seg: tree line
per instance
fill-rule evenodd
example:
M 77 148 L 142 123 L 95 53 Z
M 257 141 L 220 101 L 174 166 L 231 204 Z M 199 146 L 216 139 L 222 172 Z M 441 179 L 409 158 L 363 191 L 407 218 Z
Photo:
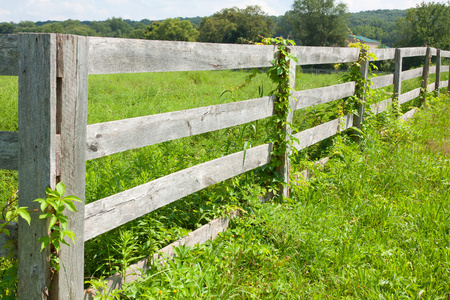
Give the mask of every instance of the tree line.
M 65 33 L 89 36 L 96 36 L 164 40 L 191 41 L 223 43 L 255 43 L 260 41 L 262 37 L 281 37 L 293 39 L 298 45 L 313 46 L 345 46 L 349 34 L 358 35 L 377 40 L 390 47 L 422 46 L 426 45 L 450 50 L 450 0 L 445 3 L 423 2 L 407 10 L 383 10 L 349 13 L 346 4 L 332 0 L 294 0 L 291 9 L 281 16 L 269 16 L 258 6 L 248 6 L 242 9 L 236 7 L 223 9 L 208 17 L 178 18 L 153 21 L 146 19 L 135 21 L 119 18 L 111 18 L 105 21 L 79 21 L 75 20 L 38 22 L 25 21 L 18 23 L 0 23 L 0 33 L 6 34 L 28 32 L 57 33 Z

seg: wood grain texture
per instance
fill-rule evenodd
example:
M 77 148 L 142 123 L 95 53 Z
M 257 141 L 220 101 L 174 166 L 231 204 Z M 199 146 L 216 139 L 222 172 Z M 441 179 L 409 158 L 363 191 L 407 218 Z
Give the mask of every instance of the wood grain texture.
M 405 71 L 402 72 L 402 81 L 403 81 L 415 78 L 422 77 L 423 75 L 423 68 L 418 68 L 414 69 Z
M 420 88 L 417 88 L 413 90 L 406 93 L 400 95 L 399 98 L 399 104 L 402 104 L 407 102 L 420 96 Z
M 430 74 L 435 74 L 437 71 L 437 66 L 430 66 L 429 73 Z
M 339 47 L 322 47 L 300 46 L 291 47 L 291 53 L 299 59 L 297 65 L 321 64 L 325 64 L 334 63 L 334 64 L 341 63 L 357 61 L 359 56 L 359 48 Z
M 108 290 L 121 289 L 124 283 L 130 283 L 136 281 L 144 276 L 144 275 L 155 263 L 164 264 L 169 260 L 174 258 L 176 256 L 174 248 L 185 245 L 191 247 L 197 244 L 202 244 L 209 240 L 215 239 L 219 233 L 225 231 L 229 225 L 230 219 L 237 217 L 239 214 L 239 210 L 231 212 L 229 216 L 218 218 L 206 224 L 192 232 L 188 235 L 172 243 L 161 249 L 151 257 L 143 259 L 127 268 L 125 272 L 125 276 L 119 273 L 105 279 Z M 84 300 L 92 300 L 97 292 L 93 289 L 89 289 L 85 291 Z
M 39 210 L 39 204 L 32 201 L 37 198 L 46 198 L 46 187 L 55 188 L 56 172 L 55 146 L 56 126 L 56 36 L 52 34 L 22 34 L 19 41 L 19 125 L 19 206 L 27 207 L 31 210 Z M 31 212 L 31 228 L 24 219 L 19 218 L 18 263 L 18 298 L 26 300 L 33 299 L 46 299 L 50 278 L 50 267 L 48 261 L 49 251 L 46 247 L 41 253 L 38 238 L 48 234 L 46 222 L 38 219 L 39 211 Z
M 436 89 L 436 85 L 435 82 L 433 83 L 428 85 L 427 88 L 427 92 L 431 92 L 435 90 Z
M 389 49 L 371 49 L 370 52 L 374 54 L 377 58 L 378 61 L 393 59 L 395 58 L 395 50 L 397 49 L 391 48 Z
M 200 190 L 206 187 L 267 164 L 270 160 L 271 145 L 267 144 L 248 149 L 244 160 L 244 152 L 239 152 L 201 164 L 169 175 L 150 182 L 86 205 L 85 212 L 85 241 L 117 227 L 170 203 Z
M 273 59 L 273 55 L 276 50 L 275 46 L 257 45 L 222 44 L 166 41 L 89 37 L 89 74 L 135 73 L 146 72 L 186 71 L 203 70 L 215 70 L 270 67 Z
M 388 108 L 392 103 L 392 98 L 391 98 L 384 100 L 371 105 L 371 110 L 375 115 L 383 112 L 387 110 Z
M 17 254 L 17 250 L 18 228 L 18 224 L 14 222 L 9 223 L 5 228 L 9 231 L 9 236 L 5 234 L 4 233 L 0 234 L 0 257 L 6 257 L 10 255 L 16 256 Z M 13 247 L 9 247 L 10 244 Z M 8 247 L 4 247 L 8 245 Z
M 355 108 L 356 112 L 353 118 L 353 126 L 356 128 L 361 129 L 364 121 L 365 113 L 365 102 L 368 83 L 368 76 L 370 63 L 367 57 L 369 57 L 364 54 L 365 59 L 361 64 L 359 70 L 361 77 L 363 80 L 363 86 L 359 88 L 362 89 L 361 94 L 357 100 L 355 104 Z M 359 144 L 361 141 L 361 133 L 354 133 L 353 140 Z M 362 48 L 363 53 L 368 51 Z
M 18 170 L 18 157 L 19 155 L 18 132 L 12 132 L 0 131 L 0 169 L 13 170 Z
M 432 56 L 436 56 L 437 54 L 437 49 L 432 47 L 430 47 L 430 52 Z
M 313 89 L 299 91 L 295 91 L 291 94 L 298 100 L 293 103 L 292 108 L 294 111 L 297 110 L 316 105 L 326 103 L 353 95 L 355 91 L 355 82 L 350 82 L 326 87 Z
M 420 56 L 424 56 L 426 55 L 427 47 L 409 47 L 405 48 L 401 48 L 403 57 L 411 57 Z
M 450 58 L 450 51 L 446 50 L 441 50 L 441 57 Z
M 334 135 L 342 130 L 345 130 L 353 126 L 353 115 L 347 115 L 344 119 L 344 128 L 340 128 L 340 119 L 336 119 L 314 127 L 301 132 L 294 135 L 294 137 L 298 139 L 298 142 L 294 142 L 294 146 L 297 150 L 301 150 L 306 148 L 319 142 Z
M 71 246 L 62 245 L 60 255 L 61 261 L 64 266 L 54 278 L 51 293 L 52 299 L 82 299 L 84 292 L 84 244 L 83 240 L 84 228 L 85 175 L 86 171 L 85 145 L 86 137 L 88 81 L 88 43 L 86 37 L 58 34 L 57 39 L 57 70 L 58 74 L 57 87 L 58 115 L 57 133 L 60 137 L 60 150 L 62 154 L 60 165 L 59 175 L 66 188 L 66 195 L 75 195 L 83 201 L 74 203 L 78 212 L 67 211 L 65 213 L 69 219 L 67 228 L 76 234 L 78 240 L 74 243 L 66 239 Z
M 404 114 L 400 117 L 403 121 L 407 121 L 411 119 L 415 114 L 418 111 L 416 110 L 418 109 L 414 108 Z
M 441 72 L 449 72 L 450 70 L 450 66 L 441 66 Z
M 274 97 L 265 97 L 261 98 L 224 104 L 166 113 L 102 123 L 88 125 L 87 129 L 86 146 L 86 159 L 88 160 L 132 149 L 203 133 L 221 129 L 246 123 L 274 115 L 273 114 Z
M 436 86 L 436 90 L 437 90 L 439 94 L 439 89 L 441 88 L 440 84 L 441 80 L 442 64 L 441 54 L 441 50 L 438 49 L 437 51 L 436 58 L 436 63 L 435 70 L 436 68 L 435 74 L 436 72 L 436 78 L 435 82 Z
M 18 51 L 18 41 L 19 35 L 0 35 L 0 75 L 5 76 L 18 76 L 19 72 Z
M 395 50 L 394 67 L 394 77 L 393 98 L 395 102 L 396 108 L 399 112 L 400 110 L 400 105 L 398 101 L 401 94 L 401 90 L 403 77 L 402 68 L 403 70 L 403 61 L 402 50 L 398 48 Z
M 370 80 L 372 81 L 372 85 L 370 87 L 373 89 L 375 89 L 388 86 L 393 84 L 394 82 L 394 76 L 393 74 L 389 74 L 387 75 L 375 77 L 371 77 Z
M 431 62 L 432 54 L 431 52 L 432 50 L 429 46 L 426 51 L 425 60 L 423 69 L 422 82 L 422 90 L 423 94 L 421 98 L 422 105 L 425 105 L 426 101 L 426 94 L 429 90 L 429 78 Z

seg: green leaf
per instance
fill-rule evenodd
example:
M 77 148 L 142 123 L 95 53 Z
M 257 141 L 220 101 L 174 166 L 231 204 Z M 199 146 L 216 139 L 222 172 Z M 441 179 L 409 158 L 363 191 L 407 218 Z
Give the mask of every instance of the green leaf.
M 75 238 L 76 240 L 77 238 L 74 232 L 70 230 L 66 230 L 64 231 L 65 235 L 66 235 L 73 241 L 71 242 L 75 242 Z
M 39 251 L 43 252 L 41 251 L 50 244 L 50 239 L 48 236 L 44 236 L 40 238 L 37 240 L 41 242 L 41 250 Z
M 49 226 L 47 227 L 51 228 L 55 225 L 58 220 L 56 217 L 56 216 L 53 215 L 50 220 Z
M 48 202 L 44 200 L 44 202 L 43 200 L 40 204 L 40 208 L 43 213 L 45 210 L 48 206 Z
M 65 240 L 61 239 L 60 241 L 61 243 L 70 247 L 70 243 L 69 245 Z
M 5 217 L 5 221 L 12 221 L 10 220 L 14 219 L 12 211 L 7 211 Z
M 280 67 L 278 67 L 277 70 L 277 75 L 279 76 L 283 73 L 283 69 Z
M 59 194 L 61 198 L 64 194 L 66 190 L 65 185 L 61 182 L 59 182 L 56 186 L 56 190 Z
M 52 199 L 47 199 L 47 203 L 53 207 L 53 210 L 54 208 L 57 212 L 58 205 L 57 201 L 56 201 Z
M 34 200 L 33 201 L 33 202 L 37 202 L 42 203 L 40 202 L 45 202 L 46 200 L 42 198 L 38 198 Z
M 60 197 L 60 196 L 57 191 L 54 191 L 49 188 L 47 188 L 46 195 L 47 193 L 47 198 L 52 198 L 59 199 Z
M 53 245 L 57 253 L 61 252 L 60 251 L 60 241 L 57 239 L 56 239 L 52 241 L 52 245 Z
M 54 215 L 51 213 L 46 213 L 39 215 L 38 219 L 39 218 L 40 219 L 44 219 L 52 217 Z
M 66 205 L 67 209 L 71 210 L 69 211 L 77 212 L 77 210 L 73 202 L 69 200 L 70 201 L 65 201 L 65 199 L 63 199 L 63 200 Z
M 56 211 L 57 214 L 62 214 L 62 213 L 65 209 L 64 202 L 62 202 L 58 203 L 58 205 Z
M 29 225 L 30 225 L 31 221 L 31 218 L 27 207 L 19 207 L 17 211 L 18 214 L 25 220 L 26 220 Z

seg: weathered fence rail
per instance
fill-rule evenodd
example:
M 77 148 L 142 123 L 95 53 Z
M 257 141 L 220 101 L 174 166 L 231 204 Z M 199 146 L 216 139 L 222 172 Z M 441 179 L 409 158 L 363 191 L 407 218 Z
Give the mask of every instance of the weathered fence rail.
M 19 205 L 33 209 L 38 207 L 32 200 L 45 196 L 45 187 L 53 187 L 60 179 L 66 184 L 67 193 L 78 195 L 84 202 L 86 161 L 124 151 L 239 125 L 269 117 L 274 114 L 275 97 L 267 97 L 167 113 L 95 124 L 87 125 L 87 96 L 88 74 L 97 74 L 236 69 L 270 67 L 277 49 L 273 46 L 240 45 L 97 38 L 50 34 L 0 35 L 0 75 L 19 76 L 19 132 L 0 132 L 0 169 L 19 170 Z M 46 234 L 46 224 L 37 221 L 37 214 L 32 214 L 32 227 L 19 220 L 19 238 L 17 254 L 19 258 L 19 299 L 45 298 L 49 294 L 56 299 L 65 299 L 68 295 L 74 299 L 82 299 L 83 290 L 84 242 L 152 211 L 211 185 L 268 164 L 271 158 L 272 144 L 264 144 L 244 151 L 232 154 L 185 169 L 86 205 L 82 203 L 77 205 L 79 212 L 70 214 L 69 228 L 75 231 L 79 240 L 74 246 L 62 248 L 61 259 L 65 267 L 53 281 L 53 289 L 47 293 L 50 277 L 46 250 L 41 252 L 36 237 Z M 372 78 L 372 89 L 394 85 L 394 96 L 371 106 L 373 113 L 383 113 L 397 98 L 400 105 L 421 95 L 420 88 L 401 94 L 401 81 L 421 77 L 427 82 L 429 73 L 437 73 L 438 82 L 425 85 L 429 91 L 447 86 L 449 81 L 439 81 L 440 73 L 449 71 L 449 66 L 441 66 L 440 57 L 450 57 L 450 52 L 422 47 L 423 48 L 378 49 L 372 51 L 381 60 L 395 59 L 396 71 L 392 74 Z M 359 56 L 359 48 L 292 47 L 291 52 L 300 59 L 298 65 L 355 62 Z M 349 82 L 328 87 L 292 92 L 297 102 L 291 101 L 294 111 L 348 97 L 355 94 L 355 82 Z M 295 134 L 298 141 L 293 146 L 300 150 L 308 147 L 355 125 L 360 126 L 362 117 L 355 123 L 352 114 L 342 120 L 336 119 Z M 438 56 L 438 66 L 402 71 L 403 57 L 426 56 Z M 289 169 L 287 160 L 283 172 Z

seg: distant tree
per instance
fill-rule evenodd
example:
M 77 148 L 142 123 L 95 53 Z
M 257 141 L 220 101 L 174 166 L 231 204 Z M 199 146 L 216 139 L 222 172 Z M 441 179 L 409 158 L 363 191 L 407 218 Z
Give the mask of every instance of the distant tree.
M 111 29 L 112 35 L 114 37 L 126 37 L 133 29 L 132 27 L 121 18 L 113 18 L 105 21 L 106 25 Z
M 35 23 L 31 21 L 21 21 L 20 23 L 19 21 L 18 27 L 21 28 L 31 28 L 36 27 Z
M 0 34 L 9 34 L 14 33 L 16 27 L 12 24 L 11 23 L 7 23 L 5 22 L 0 24 Z
M 304 45 L 309 46 L 344 46 L 348 33 L 347 26 L 349 14 L 347 12 L 347 5 L 341 2 L 336 4 L 334 0 L 295 0 L 292 6 L 292 17 L 290 21 L 292 28 L 292 35 Z
M 276 17 L 272 17 L 274 20 L 276 27 L 274 28 L 276 28 L 274 36 L 277 37 L 281 37 L 294 40 L 297 44 L 301 44 L 300 40 L 297 40 L 298 36 L 294 37 L 295 31 L 295 27 L 296 22 L 294 21 L 296 16 L 295 15 L 294 11 L 291 10 L 286 12 L 283 16 Z
M 193 26 L 193 27 L 197 29 L 200 25 L 201 22 L 203 18 L 198 16 L 196 17 L 190 17 L 180 18 L 181 21 L 186 21 L 184 20 L 191 22 Z
M 352 34 L 362 36 L 376 40 L 392 48 L 396 42 L 397 44 L 398 36 L 397 23 L 400 18 L 405 17 L 406 13 L 406 10 L 374 10 L 370 11 L 366 11 L 350 14 L 350 19 L 349 28 Z
M 200 24 L 199 31 L 200 32 L 199 41 L 208 42 L 235 43 L 243 43 L 256 42 L 260 40 L 262 36 L 267 37 L 272 36 L 274 29 L 274 21 L 258 6 L 248 6 L 244 9 L 240 9 L 236 7 L 224 9 L 209 17 L 205 17 Z
M 141 22 L 137 22 L 135 23 L 134 23 L 132 32 L 127 36 L 130 38 L 139 39 L 143 39 L 145 38 L 145 34 L 147 30 L 148 25 L 145 24 Z
M 96 31 L 98 36 L 107 37 L 113 36 L 114 35 L 110 26 L 104 21 L 94 21 L 96 22 L 92 22 L 91 27 Z
M 427 3 L 423 2 L 408 10 L 405 17 L 399 20 L 398 25 L 399 35 L 399 39 L 397 46 L 403 47 L 410 46 L 424 46 L 426 45 L 443 49 L 450 50 L 450 1 L 446 3 L 437 3 L 433 2 Z
M 199 34 L 197 30 L 193 28 L 192 24 L 188 21 L 182 21 L 178 18 L 179 19 L 170 19 L 170 18 L 163 21 L 159 21 L 153 22 L 151 26 L 147 27 L 144 38 L 148 39 L 157 40 L 187 41 L 196 41 Z
M 64 33 L 64 29 L 63 25 L 59 22 L 54 22 L 56 23 L 48 23 L 44 25 L 37 27 L 36 28 L 34 32 L 51 33 Z

